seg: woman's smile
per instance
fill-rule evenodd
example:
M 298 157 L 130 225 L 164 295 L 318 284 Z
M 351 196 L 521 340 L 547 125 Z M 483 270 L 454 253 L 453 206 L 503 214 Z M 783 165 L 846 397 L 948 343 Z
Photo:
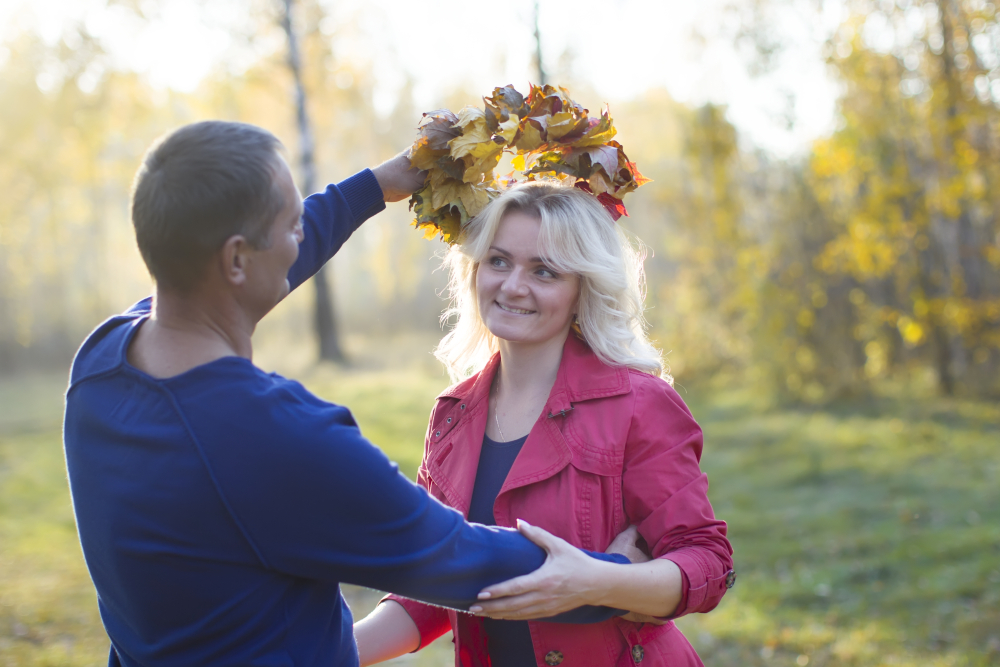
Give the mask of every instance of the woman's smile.
M 530 310 L 522 309 L 506 306 L 498 302 L 495 302 L 498 307 L 503 310 L 510 313 L 522 315 L 533 314 L 536 311 Z

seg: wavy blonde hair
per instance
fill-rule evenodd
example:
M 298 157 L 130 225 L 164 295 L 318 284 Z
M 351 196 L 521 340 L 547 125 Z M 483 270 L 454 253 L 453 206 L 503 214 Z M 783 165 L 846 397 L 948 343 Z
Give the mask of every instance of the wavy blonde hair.
M 441 316 L 443 326 L 454 318 L 454 326 L 435 349 L 435 357 L 445 365 L 454 382 L 479 371 L 499 348 L 498 339 L 486 327 L 480 316 L 476 290 L 476 272 L 489 250 L 501 221 L 509 214 L 518 212 L 540 219 L 539 250 L 553 270 L 578 275 L 580 283 L 575 330 L 603 362 L 659 375 L 670 382 L 660 353 L 646 337 L 643 310 L 645 280 L 642 266 L 643 256 L 595 197 L 579 189 L 548 182 L 535 181 L 514 186 L 492 202 L 463 228 L 457 242 L 444 254 L 443 265 L 448 268 L 450 305 Z

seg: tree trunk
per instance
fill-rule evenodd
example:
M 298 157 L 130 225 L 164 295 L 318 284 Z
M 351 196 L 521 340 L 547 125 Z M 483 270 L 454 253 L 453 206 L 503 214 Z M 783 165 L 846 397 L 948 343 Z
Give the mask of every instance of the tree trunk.
M 534 35 L 536 50 L 536 65 L 537 69 L 538 85 L 543 86 L 547 85 L 547 79 L 543 61 L 540 29 L 539 22 L 539 0 L 535 0 L 534 5 L 534 13 L 533 17 L 534 23 Z
M 941 73 L 945 83 L 946 97 L 945 102 L 944 155 L 939 166 L 938 182 L 947 187 L 956 177 L 956 146 L 963 133 L 959 123 L 960 83 L 955 72 L 954 19 L 952 0 L 937 0 L 942 32 Z M 942 217 L 930 221 L 931 233 L 937 228 L 936 240 L 939 252 L 928 252 L 929 260 L 921 277 L 924 288 L 934 290 L 924 293 L 950 300 L 956 298 L 953 288 L 954 278 L 963 274 L 958 239 L 962 226 L 969 223 L 968 213 L 969 203 L 963 196 L 959 203 L 959 216 L 955 219 Z M 945 316 L 939 313 L 932 316 L 933 326 L 932 336 L 936 349 L 935 357 L 940 391 L 946 395 L 952 395 L 965 367 L 965 351 L 960 335 L 949 331 Z M 928 274 L 934 270 L 934 255 L 938 256 L 942 277 L 934 281 Z M 954 238 L 956 243 L 946 243 Z
M 301 189 L 307 197 L 316 191 L 315 146 L 307 112 L 306 93 L 302 78 L 302 69 L 298 41 L 292 20 L 293 16 L 294 0 L 283 0 L 284 10 L 281 21 L 288 41 L 288 64 L 293 76 L 295 87 L 296 115 L 300 144 Z M 333 298 L 332 271 L 326 266 L 318 271 L 313 278 L 315 290 L 314 317 L 314 328 L 319 344 L 319 359 L 328 361 L 343 362 L 345 358 L 340 344 Z

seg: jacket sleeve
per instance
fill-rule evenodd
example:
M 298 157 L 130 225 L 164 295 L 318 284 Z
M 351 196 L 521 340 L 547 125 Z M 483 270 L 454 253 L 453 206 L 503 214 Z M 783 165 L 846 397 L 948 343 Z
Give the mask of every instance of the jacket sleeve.
M 703 443 L 701 430 L 676 392 L 666 383 L 653 378 L 633 382 L 636 394 L 632 421 L 626 446 L 623 479 L 623 493 L 626 514 L 646 541 L 654 558 L 666 558 L 676 563 L 686 579 L 686 592 L 672 618 L 695 612 L 707 612 L 715 608 L 726 591 L 727 574 L 732 570 L 732 548 L 726 537 L 726 523 L 716 519 L 708 497 L 708 479 L 699 466 Z

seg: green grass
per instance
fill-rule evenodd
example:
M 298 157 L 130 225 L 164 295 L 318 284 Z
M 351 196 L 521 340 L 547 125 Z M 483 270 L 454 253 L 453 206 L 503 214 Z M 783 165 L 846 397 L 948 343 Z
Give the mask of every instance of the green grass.
M 1000 664 L 1000 406 L 975 401 L 886 398 L 809 410 L 768 406 L 752 393 L 723 388 L 702 388 L 683 393 L 707 433 L 703 466 L 712 479 L 711 496 L 718 515 L 729 522 L 739 582 L 712 614 L 683 618 L 679 624 L 709 665 L 846 665 L 980 666 Z M 0 666 L 76 666 L 105 664 L 108 644 L 97 614 L 95 597 L 81 557 L 68 499 L 59 432 L 63 376 L 0 379 Z M 318 394 L 351 407 L 367 436 L 386 450 L 411 477 L 419 461 L 429 405 L 447 382 L 425 359 L 407 365 L 402 354 L 385 370 L 363 360 L 347 371 L 324 367 L 292 373 Z M 450 643 L 443 639 L 435 648 L 399 664 L 450 665 Z M 362 615 L 378 600 L 372 592 L 348 589 L 355 614 Z

